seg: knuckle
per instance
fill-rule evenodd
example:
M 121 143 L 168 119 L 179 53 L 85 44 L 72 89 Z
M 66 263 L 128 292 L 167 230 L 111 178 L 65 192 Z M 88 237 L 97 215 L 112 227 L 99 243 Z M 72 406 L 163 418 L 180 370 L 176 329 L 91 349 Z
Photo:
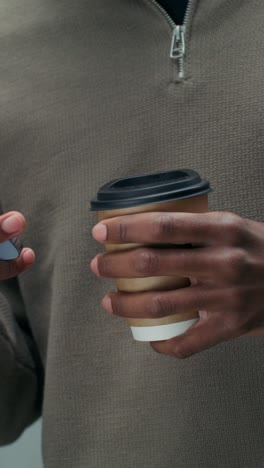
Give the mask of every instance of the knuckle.
M 228 276 L 232 278 L 234 282 L 235 281 L 240 281 L 242 280 L 249 275 L 250 265 L 247 252 L 243 249 L 237 248 L 230 253 L 229 252 L 227 264 Z
M 139 251 L 139 254 L 137 259 L 137 263 L 136 267 L 139 273 L 143 274 L 150 275 L 157 273 L 159 270 L 160 264 L 158 254 L 153 250 L 147 249 L 149 250 L 143 249 Z
M 225 330 L 233 332 L 241 328 L 241 318 L 238 312 L 232 311 L 230 314 L 226 315 L 226 316 L 223 323 L 224 327 Z
M 111 274 L 111 254 L 103 254 L 98 256 L 98 267 L 99 273 L 103 276 L 107 276 Z
M 119 299 L 118 294 L 113 294 L 115 295 L 111 296 L 111 300 L 113 312 L 115 315 L 122 316 L 123 314 L 124 309 L 122 305 L 122 301 Z
M 230 336 L 234 338 L 243 334 L 249 331 L 250 329 L 250 322 L 247 318 L 237 311 L 237 312 L 232 311 L 229 315 L 225 317 L 225 319 L 223 323 L 225 332 Z
M 221 216 L 222 226 L 229 242 L 230 243 L 235 245 L 241 242 L 242 234 L 244 227 L 244 223 L 241 217 L 240 216 L 233 213 L 228 212 L 224 212 L 219 216 Z
M 174 219 L 171 215 L 162 213 L 157 218 L 154 223 L 153 228 L 153 237 L 158 240 L 160 240 L 166 238 L 170 238 L 173 234 L 175 230 L 175 226 Z
M 179 359 L 185 359 L 189 357 L 194 354 L 194 351 L 188 346 L 182 343 L 175 345 L 174 346 L 172 350 L 174 356 Z
M 164 294 L 158 294 L 153 297 L 153 298 L 151 306 L 151 311 L 153 316 L 159 318 L 157 317 L 162 317 L 171 315 L 175 312 L 175 308 L 173 303 L 171 299 L 167 296 Z
M 224 329 L 222 330 L 226 332 L 231 332 L 237 334 L 242 334 L 247 332 L 250 327 L 250 323 L 252 319 L 252 314 L 250 311 L 251 300 L 249 296 L 248 291 L 240 288 L 233 288 L 228 292 L 226 292 L 226 311 L 223 315 L 219 316 L 219 327 Z
M 127 225 L 124 221 L 120 221 L 118 225 L 118 230 L 117 234 L 118 240 L 122 242 L 122 243 L 126 243 L 127 241 L 127 234 L 128 228 L 127 230 Z

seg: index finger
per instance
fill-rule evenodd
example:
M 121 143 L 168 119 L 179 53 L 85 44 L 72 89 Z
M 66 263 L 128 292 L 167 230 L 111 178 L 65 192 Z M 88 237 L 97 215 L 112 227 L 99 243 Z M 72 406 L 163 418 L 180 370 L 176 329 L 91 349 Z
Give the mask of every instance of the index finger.
M 221 242 L 224 236 L 230 236 L 231 232 L 236 230 L 236 226 L 239 217 L 230 213 L 220 212 L 198 213 L 150 212 L 136 214 L 126 215 L 108 219 L 99 223 L 94 227 L 92 232 L 94 237 L 97 241 L 115 244 L 130 243 L 165 244 L 184 244 L 188 243 L 197 244 L 212 244 Z

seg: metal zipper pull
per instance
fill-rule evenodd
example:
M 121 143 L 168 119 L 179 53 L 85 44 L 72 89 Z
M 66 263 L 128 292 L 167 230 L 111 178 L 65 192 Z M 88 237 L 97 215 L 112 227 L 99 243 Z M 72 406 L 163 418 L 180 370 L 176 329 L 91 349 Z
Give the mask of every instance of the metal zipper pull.
M 171 59 L 178 60 L 179 64 L 179 78 L 183 79 L 184 75 L 184 69 L 183 65 L 185 52 L 185 26 L 183 25 L 177 25 L 173 30 L 172 40 L 171 42 L 170 57 Z

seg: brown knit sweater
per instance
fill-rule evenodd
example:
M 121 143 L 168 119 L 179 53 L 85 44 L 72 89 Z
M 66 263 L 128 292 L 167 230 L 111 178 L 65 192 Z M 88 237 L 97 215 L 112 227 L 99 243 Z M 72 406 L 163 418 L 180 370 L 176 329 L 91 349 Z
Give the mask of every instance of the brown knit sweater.
M 114 283 L 97 279 L 89 270 L 89 262 L 101 248 L 90 236 L 96 217 L 89 209 L 89 202 L 99 186 L 111 179 L 153 171 L 190 167 L 209 179 L 215 190 L 210 197 L 210 209 L 227 210 L 255 220 L 264 221 L 263 199 L 264 153 L 264 1 L 192 0 L 186 24 L 186 54 L 182 63 L 170 58 L 172 25 L 151 0 L 0 0 L 0 200 L 2 212 L 22 211 L 29 225 L 23 237 L 24 244 L 36 252 L 36 263 L 17 278 L 0 283 L 0 443 L 12 442 L 43 411 L 43 453 L 45 468 L 262 468 L 264 464 L 264 338 L 247 337 L 228 342 L 183 361 L 159 355 L 148 345 L 134 341 L 125 320 L 110 317 L 101 309 L 100 301 Z M 184 65 L 184 77 L 179 78 L 179 67 Z

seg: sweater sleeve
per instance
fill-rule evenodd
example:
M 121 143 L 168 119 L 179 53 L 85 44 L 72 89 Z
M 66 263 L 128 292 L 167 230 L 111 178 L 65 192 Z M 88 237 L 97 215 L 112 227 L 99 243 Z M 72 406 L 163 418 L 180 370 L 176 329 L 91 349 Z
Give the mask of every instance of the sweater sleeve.
M 35 344 L 27 321 L 22 298 L 17 278 L 14 278 L 0 282 L 0 445 L 5 445 L 11 443 L 19 437 L 25 428 L 35 421 L 41 414 L 42 391 L 43 385 L 43 374 L 37 349 Z

